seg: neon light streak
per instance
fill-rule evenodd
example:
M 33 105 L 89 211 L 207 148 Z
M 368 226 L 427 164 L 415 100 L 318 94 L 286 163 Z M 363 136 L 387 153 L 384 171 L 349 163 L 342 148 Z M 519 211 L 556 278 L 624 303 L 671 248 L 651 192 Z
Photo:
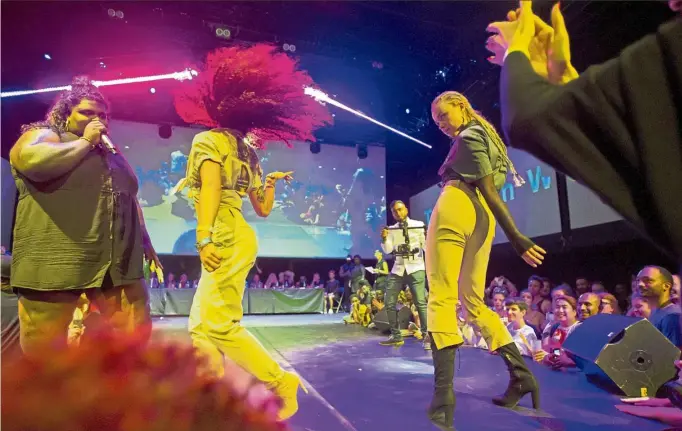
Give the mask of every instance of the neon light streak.
M 159 75 L 130 78 L 117 79 L 108 81 L 92 81 L 93 86 L 100 87 L 136 83 L 147 82 L 170 79 L 174 79 L 179 81 L 190 80 L 198 74 L 195 70 L 187 69 L 181 72 L 177 72 Z M 13 97 L 25 95 L 62 91 L 71 89 L 71 85 L 66 86 L 52 87 L 42 89 L 4 92 L 0 93 L 0 98 Z
M 387 125 L 376 120 L 339 102 L 329 97 L 328 95 L 321 91 L 310 87 L 306 87 L 303 92 L 321 103 L 328 103 L 339 108 L 343 109 L 369 121 L 387 129 L 399 135 L 415 142 L 431 150 L 432 146 L 423 142 Z

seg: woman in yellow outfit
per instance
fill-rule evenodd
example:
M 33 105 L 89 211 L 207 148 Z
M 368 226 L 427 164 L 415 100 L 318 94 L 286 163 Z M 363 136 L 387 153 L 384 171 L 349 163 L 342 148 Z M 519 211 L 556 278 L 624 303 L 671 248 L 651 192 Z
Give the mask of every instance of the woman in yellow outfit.
M 256 233 L 242 215 L 242 201 L 247 195 L 257 215 L 266 218 L 272 211 L 277 181 L 291 179 L 291 172 L 273 172 L 264 177 L 255 149 L 262 142 L 273 140 L 313 140 L 312 131 L 331 119 L 326 109 L 304 94 L 303 87 L 311 85 L 312 81 L 306 73 L 297 69 L 296 62 L 268 45 L 256 45 L 249 48 L 234 47 L 218 49 L 208 55 L 204 68 L 175 99 L 176 110 L 185 121 L 203 124 L 213 128 L 195 136 L 189 155 L 186 178 L 177 185 L 176 192 L 188 187 L 197 214 L 196 245 L 202 264 L 202 274 L 189 316 L 189 329 L 195 348 L 205 357 L 212 373 L 224 375 L 224 358 L 231 360 L 261 381 L 284 401 L 278 417 L 282 420 L 289 418 L 298 410 L 297 394 L 301 381 L 296 374 L 284 371 L 257 340 L 240 323 L 243 316 L 242 302 L 247 274 L 255 263 L 258 247 Z
M 525 394 L 531 393 L 534 408 L 538 408 L 539 390 L 537 383 L 500 318 L 485 305 L 484 296 L 486 273 L 497 220 L 500 224 L 514 248 L 528 264 L 534 267 L 542 263 L 545 251 L 519 232 L 498 192 L 505 183 L 508 169 L 512 173 L 515 186 L 524 184 L 507 155 L 506 147 L 491 124 L 480 114 L 474 110 L 468 100 L 460 93 L 449 91 L 438 96 L 432 103 L 432 117 L 442 132 L 453 139 L 451 150 L 439 171 L 443 184 L 443 188 L 430 219 L 427 236 L 426 268 L 430 289 L 428 304 L 428 327 L 435 345 L 432 351 L 435 373 L 435 389 L 429 412 L 430 421 L 444 430 L 453 430 L 455 399 L 453 387 L 455 352 L 464 341 L 458 326 L 456 310 L 458 300 L 465 307 L 469 321 L 479 327 L 490 349 L 499 353 L 506 363 L 510 376 L 509 386 L 503 395 L 492 400 L 496 405 L 514 407 Z

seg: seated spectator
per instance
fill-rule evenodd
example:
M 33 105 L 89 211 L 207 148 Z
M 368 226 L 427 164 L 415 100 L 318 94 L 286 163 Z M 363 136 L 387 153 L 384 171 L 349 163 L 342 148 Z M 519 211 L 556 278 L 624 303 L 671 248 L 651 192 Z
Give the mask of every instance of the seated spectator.
M 651 307 L 652 311 L 649 317 L 650 322 L 677 347 L 682 346 L 682 337 L 680 325 L 680 318 L 681 312 L 679 306 L 672 303 L 670 298 L 673 281 L 672 274 L 664 268 L 656 266 L 647 266 L 639 272 L 636 279 L 639 292 L 642 296 L 647 298 Z
M 278 281 L 277 277 L 275 273 L 271 273 L 266 280 L 264 287 L 264 288 L 269 289 L 275 288 L 278 287 Z
M 553 325 L 549 325 L 543 333 L 543 349 L 534 352 L 533 358 L 537 361 L 543 363 L 555 369 L 575 366 L 574 362 L 568 357 L 561 347 L 566 338 L 571 334 L 580 323 L 577 318 L 577 304 L 574 298 L 570 297 L 558 297 L 554 302 L 554 313 L 556 321 Z
M 577 277 L 576 280 L 575 294 L 579 297 L 582 294 L 590 292 L 591 286 L 591 284 L 589 280 L 585 277 Z
M 505 308 L 505 304 L 506 298 L 505 291 L 501 290 L 494 290 L 492 297 L 492 310 L 495 311 L 505 324 L 508 324 L 507 317 L 507 312 Z
M 634 293 L 631 298 L 631 306 L 627 314 L 629 316 L 634 317 L 638 317 L 648 319 L 651 314 L 651 307 L 649 304 L 649 300 L 638 293 Z
M 596 294 L 607 293 L 607 291 L 604 285 L 601 281 L 594 281 L 596 282 L 592 282 L 591 288 L 591 292 Z
M 308 278 L 304 276 L 300 276 L 300 278 L 296 285 L 297 288 L 305 288 L 309 287 L 307 279 Z
M 334 270 L 330 270 L 328 274 L 328 279 L 325 283 L 324 287 L 325 291 L 325 309 L 327 314 L 331 314 L 335 312 L 334 305 L 334 301 L 339 302 L 342 300 L 343 294 L 343 287 L 338 279 L 336 279 L 336 273 Z
M 277 421 L 280 401 L 261 384 L 235 364 L 226 363 L 226 378 L 216 378 L 202 374 L 202 363 L 196 358 L 193 346 L 159 343 L 147 345 L 146 340 L 109 333 L 84 338 L 78 348 L 55 349 L 46 345 L 43 354 L 2 362 L 3 395 L 2 404 L 2 429 L 9 431 L 73 431 L 77 430 L 126 431 L 208 431 L 219 430 L 272 431 L 288 429 Z M 29 400 L 50 400 L 40 404 L 40 414 L 36 414 L 36 405 Z
M 260 279 L 260 275 L 258 273 L 254 274 L 250 283 L 249 284 L 249 288 L 260 289 L 264 287 L 263 283 Z
M 177 282 L 175 279 L 174 273 L 169 273 L 164 283 L 164 287 L 167 289 L 177 289 Z
M 505 295 L 505 297 L 518 297 L 518 291 L 514 284 L 510 280 L 504 276 L 499 276 L 492 279 L 488 287 L 485 291 L 485 296 L 490 299 L 490 304 L 492 304 L 492 295 L 495 290 L 502 291 Z
M 528 310 L 528 306 L 524 300 L 515 299 L 507 299 L 506 306 L 509 323 L 507 327 L 514 341 L 522 355 L 528 356 L 532 356 L 537 344 L 538 338 L 534 329 L 530 326 L 526 324 L 525 319 Z
M 313 288 L 317 288 L 322 287 L 322 283 L 321 281 L 320 274 L 317 272 L 315 272 L 310 283 L 309 287 Z
M 186 273 L 182 273 L 184 274 L 181 274 L 180 279 L 178 283 L 178 288 L 181 289 L 186 289 L 191 288 L 191 285 L 188 279 L 188 277 Z
M 579 309 L 578 312 L 578 320 L 582 322 L 588 318 L 600 313 L 601 300 L 599 295 L 592 292 L 588 292 L 581 295 L 578 300 Z
M 521 298 L 526 304 L 526 310 L 525 319 L 527 323 L 541 332 L 544 328 L 545 324 L 545 317 L 542 312 L 535 310 L 531 310 L 532 300 L 532 295 L 528 289 L 521 292 Z
M 371 305 L 372 311 L 373 316 L 374 316 L 385 307 L 384 297 L 385 295 L 384 291 L 380 290 L 376 290 L 378 291 L 375 291 L 375 295 L 373 296 Z
M 622 310 L 630 310 L 630 298 L 631 294 L 630 290 L 626 284 L 622 283 L 616 283 L 614 290 L 614 296 L 618 299 L 619 308 Z
M 600 300 L 600 313 L 605 314 L 614 314 L 618 315 L 622 314 L 622 313 L 617 300 L 615 296 L 609 293 L 606 292 L 599 294 Z
M 567 283 L 563 283 L 551 290 L 550 296 L 552 303 L 549 311 L 545 313 L 545 328 L 550 325 L 556 323 L 554 317 L 553 313 L 554 305 L 554 301 L 558 298 L 567 296 L 571 297 L 575 297 L 572 289 Z
M 346 324 L 359 324 L 365 327 L 369 326 L 371 322 L 371 311 L 369 307 L 365 304 L 361 303 L 361 300 L 358 295 L 351 295 L 351 310 L 350 315 L 345 317 L 343 322 Z

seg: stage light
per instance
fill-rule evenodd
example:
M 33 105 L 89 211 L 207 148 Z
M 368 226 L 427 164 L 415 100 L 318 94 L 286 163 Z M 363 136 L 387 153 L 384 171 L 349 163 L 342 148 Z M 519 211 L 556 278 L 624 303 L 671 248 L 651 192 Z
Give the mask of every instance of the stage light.
M 364 144 L 358 144 L 357 149 L 357 155 L 359 159 L 366 159 L 368 155 L 368 150 L 366 145 Z
M 106 64 L 104 62 L 100 62 L 99 65 L 100 67 L 105 68 L 106 68 Z
M 123 19 L 124 17 L 124 13 L 121 11 L 116 11 L 116 17 L 119 19 Z
M 376 120 L 333 99 L 328 95 L 320 90 L 309 87 L 304 87 L 304 94 L 309 95 L 322 104 L 327 103 L 352 113 L 371 122 L 387 129 L 417 143 L 431 150 L 432 146 L 423 142 L 387 125 Z
M 167 74 L 132 78 L 125 78 L 108 81 L 92 81 L 92 84 L 97 87 L 116 85 L 134 83 L 148 82 L 153 81 L 169 79 L 174 79 L 179 81 L 190 80 L 199 73 L 194 70 L 190 69 L 183 70 L 185 71 Z M 70 85 L 53 87 L 35 90 L 28 90 L 4 92 L 0 92 L 0 98 L 10 97 L 33 94 L 42 93 L 62 91 L 71 89 Z
M 410 114 L 410 110 L 408 107 L 406 110 L 405 108 L 405 113 L 408 114 Z
M 46 54 L 48 53 L 44 54 L 44 58 L 47 60 L 51 60 L 52 59 L 50 55 L 51 54 Z
M 319 164 L 318 168 L 321 169 L 324 167 L 320 165 Z
M 225 28 L 219 28 L 219 27 L 215 29 L 215 34 L 216 36 L 221 38 L 228 39 L 231 37 L 231 32 L 229 29 Z
M 318 142 L 311 142 L 310 145 L 310 152 L 314 154 L 318 154 L 321 150 L 321 144 Z
M 153 87 L 151 88 L 150 89 L 150 93 L 154 94 L 156 93 L 156 89 Z
M 158 131 L 159 136 L 163 139 L 169 139 L 172 135 L 172 128 L 170 125 L 164 124 L 165 125 L 160 125 Z
M 107 12 L 110 17 L 114 18 L 116 15 L 116 11 L 113 9 L 108 9 L 108 11 Z

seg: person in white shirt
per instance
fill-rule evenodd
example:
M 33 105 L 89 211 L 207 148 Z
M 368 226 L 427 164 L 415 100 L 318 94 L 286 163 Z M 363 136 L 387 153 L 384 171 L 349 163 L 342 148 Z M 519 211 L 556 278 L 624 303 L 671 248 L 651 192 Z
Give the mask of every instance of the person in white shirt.
M 507 327 L 514 341 L 522 355 L 532 357 L 535 350 L 537 349 L 538 339 L 536 334 L 532 327 L 526 324 L 525 317 L 528 310 L 528 306 L 524 300 L 520 299 L 507 299 L 506 304 L 507 316 L 509 323 Z
M 420 332 L 423 337 L 423 346 L 425 350 L 431 350 L 430 336 L 427 331 L 427 313 L 424 254 L 425 244 L 425 224 L 421 221 L 413 220 L 408 217 L 408 209 L 402 201 L 393 201 L 390 206 L 394 218 L 397 222 L 389 228 L 384 228 L 381 234 L 383 251 L 388 254 L 393 253 L 396 258 L 388 280 L 385 297 L 385 301 L 391 333 L 390 337 L 379 344 L 387 346 L 401 346 L 404 342 L 398 324 L 396 305 L 399 294 L 406 284 L 411 288 L 413 300 L 418 312 L 421 327 Z

